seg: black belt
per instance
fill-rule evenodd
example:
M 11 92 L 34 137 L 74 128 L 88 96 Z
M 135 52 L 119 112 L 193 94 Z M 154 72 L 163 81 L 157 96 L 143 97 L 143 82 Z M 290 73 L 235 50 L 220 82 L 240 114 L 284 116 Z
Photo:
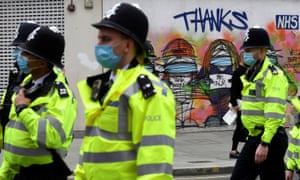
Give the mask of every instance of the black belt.
M 264 129 L 266 129 L 262 126 L 255 126 L 254 130 L 255 129 L 258 130 L 262 130 L 262 132 L 260 134 L 256 136 L 251 136 L 254 137 L 261 137 L 264 132 Z M 278 128 L 276 132 L 277 133 L 281 134 L 285 134 L 286 132 L 285 133 L 285 128 L 281 126 L 279 127 Z

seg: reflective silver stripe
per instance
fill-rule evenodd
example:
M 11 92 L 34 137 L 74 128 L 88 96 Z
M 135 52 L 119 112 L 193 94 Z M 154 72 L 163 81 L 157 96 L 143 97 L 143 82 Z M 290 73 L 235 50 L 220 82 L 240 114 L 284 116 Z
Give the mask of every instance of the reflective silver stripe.
M 283 105 L 286 104 L 286 100 L 284 100 L 280 98 L 271 97 L 267 97 L 266 100 L 267 103 L 278 103 Z
M 261 116 L 267 118 L 271 118 L 280 119 L 280 120 L 285 117 L 285 115 L 277 113 L 272 112 L 266 113 L 265 114 L 263 110 L 242 110 L 242 115 L 251 116 Z
M 256 93 L 257 97 L 262 97 L 262 90 L 264 87 L 265 86 L 263 82 L 264 79 L 267 75 L 269 68 L 267 68 L 263 73 L 263 78 L 260 79 L 256 81 Z
M 24 124 L 15 120 L 12 120 L 8 121 L 8 122 L 6 126 L 12 128 L 24 131 L 27 131 L 27 128 L 23 125 Z
M 171 138 L 167 136 L 161 135 L 157 135 L 153 136 L 143 136 L 142 139 L 140 146 L 148 146 L 163 145 L 167 145 L 173 147 L 174 147 L 175 142 L 174 139 Z
M 5 150 L 14 154 L 25 156 L 41 156 L 50 155 L 50 152 L 44 148 L 27 148 L 17 147 L 10 144 L 5 143 L 4 146 L 4 148 Z
M 162 88 L 162 94 L 165 96 L 167 96 L 167 91 L 166 87 L 165 87 L 163 82 L 161 81 L 158 82 L 154 81 L 151 80 L 153 84 L 154 84 Z
M 99 153 L 85 152 L 83 156 L 83 162 L 100 163 L 105 163 L 118 162 L 135 160 L 136 158 L 136 152 L 132 150 L 131 151 L 127 151 L 111 152 L 105 152 Z
M 85 130 L 85 135 L 88 136 L 100 136 L 110 140 L 131 140 L 132 138 L 132 134 L 128 132 L 120 133 L 114 133 L 103 130 L 97 127 L 88 126 Z
M 249 115 L 254 116 L 264 116 L 264 111 L 262 110 L 242 110 L 242 114 L 245 115 L 251 116 Z
M 282 119 L 286 116 L 285 115 L 273 112 L 268 112 L 270 113 L 265 113 L 265 118 L 269 118 Z
M 262 94 L 261 93 L 264 86 L 263 81 L 263 79 L 260 79 L 256 81 L 256 97 L 262 97 Z M 264 75 L 266 75 L 265 72 Z
M 154 174 L 155 172 L 155 174 L 159 173 L 170 174 L 171 176 L 172 172 L 172 165 L 165 163 L 161 164 L 153 164 L 139 165 L 138 168 L 138 176 L 141 176 L 149 174 Z
M 118 118 L 118 133 L 128 133 L 129 129 L 128 131 L 128 111 L 129 107 L 128 100 L 129 100 L 127 96 L 123 95 L 121 95 L 119 99 L 119 104 L 118 111 L 119 109 Z
M 273 103 L 286 104 L 286 101 L 280 98 L 270 97 L 265 98 L 259 97 L 253 97 L 247 96 L 243 96 L 243 101 L 246 102 L 255 102 L 260 103 L 258 102 Z
M 295 138 L 291 137 L 291 143 L 295 145 L 300 146 L 300 140 Z
M 299 159 L 299 153 L 295 152 L 290 152 L 292 151 L 288 150 L 287 154 L 289 158 L 294 159 Z
M 46 134 L 47 130 L 46 129 L 47 121 L 54 127 L 59 134 L 62 142 L 63 144 L 66 140 L 66 136 L 64 131 L 62 127 L 62 124 L 56 119 L 50 116 L 48 116 L 43 119 L 39 120 L 38 129 L 38 141 L 39 145 L 44 146 L 45 146 L 46 142 Z
M 127 88 L 125 92 L 121 95 L 119 100 L 119 104 L 118 111 L 119 109 L 118 120 L 118 132 L 121 133 L 128 133 L 129 129 L 128 124 L 128 113 L 129 105 L 128 100 L 129 102 L 129 97 L 136 93 L 140 91 L 139 85 L 137 83 L 133 83 L 132 85 Z
M 242 100 L 243 98 L 243 102 L 265 102 L 264 98 L 260 97 L 255 97 L 247 96 L 243 96 Z

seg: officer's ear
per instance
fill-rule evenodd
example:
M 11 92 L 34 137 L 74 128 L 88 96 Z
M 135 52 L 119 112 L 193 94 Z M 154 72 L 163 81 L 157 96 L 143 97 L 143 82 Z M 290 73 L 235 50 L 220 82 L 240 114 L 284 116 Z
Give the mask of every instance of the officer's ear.
M 134 48 L 135 44 L 135 43 L 131 38 L 127 38 L 123 40 L 125 41 L 124 44 L 125 42 L 124 49 L 124 53 L 127 53 Z

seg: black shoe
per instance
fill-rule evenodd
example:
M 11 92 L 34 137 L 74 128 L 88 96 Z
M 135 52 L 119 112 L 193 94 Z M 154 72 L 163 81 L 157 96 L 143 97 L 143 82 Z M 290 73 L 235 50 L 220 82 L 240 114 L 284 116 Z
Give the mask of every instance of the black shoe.
M 237 151 L 236 153 L 230 152 L 229 157 L 231 159 L 237 159 L 240 155 L 239 151 L 238 153 Z

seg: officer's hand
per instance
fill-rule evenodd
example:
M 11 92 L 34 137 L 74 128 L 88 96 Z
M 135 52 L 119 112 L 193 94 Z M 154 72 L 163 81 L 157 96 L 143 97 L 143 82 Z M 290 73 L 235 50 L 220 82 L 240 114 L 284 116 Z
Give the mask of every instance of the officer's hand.
M 30 104 L 31 100 L 31 99 L 25 97 L 24 92 L 25 94 L 25 88 L 21 88 L 18 93 L 15 100 L 15 106 L 22 105 L 26 105 Z
M 259 145 L 256 150 L 255 155 L 255 163 L 258 164 L 259 164 L 265 161 L 267 157 L 268 153 L 268 146 L 264 146 L 260 144 Z
M 233 106 L 232 109 L 237 112 L 238 111 L 240 110 L 239 106 Z
M 293 171 L 291 171 L 287 170 L 286 172 L 286 176 L 285 180 L 293 180 Z

